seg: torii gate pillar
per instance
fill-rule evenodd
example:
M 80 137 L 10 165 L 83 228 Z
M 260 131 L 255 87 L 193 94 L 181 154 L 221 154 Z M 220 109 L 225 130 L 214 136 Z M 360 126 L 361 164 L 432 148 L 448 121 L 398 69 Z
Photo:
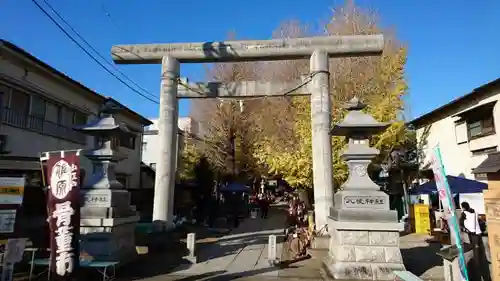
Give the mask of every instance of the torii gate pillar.
M 161 160 L 156 164 L 155 183 L 153 210 L 153 222 L 158 224 L 161 228 L 170 226 L 173 221 L 173 213 L 176 167 L 178 148 L 177 142 L 178 120 L 178 108 L 177 93 L 178 85 L 177 80 L 179 77 L 180 65 L 178 59 L 168 56 L 162 57 L 162 65 L 158 128 L 160 138 L 159 139 L 158 152 Z
M 158 148 L 162 160 L 157 163 L 156 172 L 153 214 L 153 220 L 167 226 L 172 222 L 174 197 L 177 124 L 178 113 L 177 108 L 177 79 L 179 75 L 179 63 L 230 62 L 238 62 L 268 60 L 290 60 L 311 58 L 311 71 L 313 75 L 311 89 L 312 146 L 313 154 L 313 179 L 315 198 L 315 222 L 318 230 L 327 224 L 329 211 L 333 204 L 333 188 L 330 129 L 331 125 L 331 108 L 328 67 L 328 57 L 364 56 L 381 55 L 384 44 L 383 35 L 361 35 L 359 36 L 338 36 L 260 40 L 192 43 L 154 44 L 113 46 L 111 51 L 113 59 L 116 63 L 127 64 L 155 64 L 162 63 L 162 77 L 160 97 L 159 131 L 160 143 Z
M 328 53 L 320 50 L 315 50 L 310 59 L 310 72 L 314 75 L 310 86 L 311 94 L 311 119 L 313 172 L 315 224 L 318 230 L 327 225 L 327 220 L 330 210 L 333 206 L 332 145 L 330 133 L 331 123 L 331 104 L 329 82 L 329 64 Z

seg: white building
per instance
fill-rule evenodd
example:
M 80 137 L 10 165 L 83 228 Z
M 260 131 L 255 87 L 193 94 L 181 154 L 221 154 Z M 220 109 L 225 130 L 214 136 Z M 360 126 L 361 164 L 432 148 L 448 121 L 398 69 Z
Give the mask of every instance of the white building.
M 429 169 L 429 162 L 433 147 L 439 144 L 446 173 L 453 176 L 462 176 L 469 179 L 474 179 L 482 181 L 486 180 L 486 174 L 473 174 L 473 170 L 486 159 L 489 153 L 497 152 L 500 144 L 500 135 L 496 133 L 500 128 L 500 104 L 496 101 L 500 100 L 500 78 L 475 89 L 470 93 L 454 100 L 410 122 L 417 130 L 417 138 L 422 150 L 423 157 L 421 170 Z
M 1 122 L 0 135 L 3 150 L 10 152 L 2 156 L 0 160 L 0 174 L 5 175 L 26 175 L 30 180 L 39 181 L 40 177 L 40 167 L 39 158 L 41 152 L 61 150 L 80 149 L 89 149 L 94 148 L 94 138 L 72 130 L 72 126 L 85 124 L 96 117 L 100 108 L 108 99 L 125 108 L 115 116 L 121 122 L 125 123 L 130 130 L 136 133 L 135 137 L 119 140 L 119 149 L 129 157 L 116 166 L 117 178 L 127 188 L 138 188 L 140 184 L 141 144 L 144 126 L 150 125 L 150 121 L 114 100 L 99 94 L 74 80 L 8 41 L 0 40 L 0 117 Z M 81 165 L 87 176 L 92 172 L 92 165 L 88 159 L 82 156 Z
M 158 119 L 151 119 L 152 125 L 146 128 L 144 132 L 144 136 L 142 144 L 142 161 L 154 169 L 159 160 L 158 158 L 159 156 L 158 149 L 159 145 L 158 126 Z M 198 127 L 197 123 L 192 118 L 188 117 L 178 117 L 178 130 L 179 128 L 178 138 L 179 150 L 183 149 L 182 148 L 182 136 L 181 131 L 189 134 L 198 135 Z

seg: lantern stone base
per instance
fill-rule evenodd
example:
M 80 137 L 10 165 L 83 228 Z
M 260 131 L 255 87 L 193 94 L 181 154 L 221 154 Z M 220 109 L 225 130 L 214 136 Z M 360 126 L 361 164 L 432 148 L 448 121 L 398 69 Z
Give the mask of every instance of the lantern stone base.
M 324 261 L 325 266 L 334 279 L 363 280 L 394 280 L 393 270 L 404 270 L 404 266 L 401 252 L 399 248 L 399 231 L 403 229 L 403 225 L 399 223 L 375 222 L 338 221 L 331 219 L 329 225 L 331 228 L 331 236 L 328 256 Z
M 130 195 L 128 191 L 123 189 L 85 189 L 81 191 L 82 195 L 82 201 L 80 225 L 81 242 L 80 247 L 80 251 L 86 253 L 94 259 L 104 261 L 112 261 L 127 262 L 136 257 L 135 236 L 135 230 L 136 224 L 139 220 L 135 207 L 130 205 Z
M 316 236 L 311 243 L 311 247 L 312 249 L 321 250 L 328 250 L 331 237 L 329 236 L 331 235 L 324 235 L 320 236 Z
M 81 238 L 80 251 L 86 253 L 94 259 L 102 261 L 115 261 L 126 262 L 131 260 L 136 257 L 135 236 L 135 228 L 138 217 L 136 217 L 135 222 L 111 226 L 104 226 L 100 225 L 92 226 L 81 226 L 80 230 L 81 234 Z

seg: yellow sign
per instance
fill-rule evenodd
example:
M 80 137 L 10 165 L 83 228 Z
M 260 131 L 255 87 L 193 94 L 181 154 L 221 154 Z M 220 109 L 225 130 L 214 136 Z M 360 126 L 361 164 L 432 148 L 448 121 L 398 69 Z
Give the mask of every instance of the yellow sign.
M 425 234 L 429 234 L 430 232 L 430 215 L 429 206 L 425 204 L 414 204 L 413 208 L 414 212 L 415 224 L 415 231 L 416 233 Z
M 10 204 L 21 205 L 23 200 L 25 183 L 25 177 L 0 177 L 0 204 Z

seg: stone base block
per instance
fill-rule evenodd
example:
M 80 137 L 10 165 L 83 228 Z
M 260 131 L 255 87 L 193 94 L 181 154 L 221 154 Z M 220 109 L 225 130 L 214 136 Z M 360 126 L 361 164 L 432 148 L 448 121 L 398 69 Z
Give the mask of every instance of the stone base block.
M 124 224 L 113 226 L 81 226 L 80 229 L 80 235 L 100 234 L 104 234 L 106 235 L 110 234 L 120 236 L 126 235 L 130 235 L 135 233 L 136 223 L 127 223 L 129 224 Z
M 314 249 L 328 249 L 329 247 L 330 238 L 332 238 L 328 235 L 323 235 L 325 236 L 320 236 L 316 237 L 312 240 L 311 247 Z
M 395 280 L 392 271 L 397 270 L 404 270 L 404 266 L 402 256 L 399 247 L 399 232 L 395 223 L 379 223 L 375 224 L 364 223 L 364 229 L 360 222 L 345 222 L 333 221 L 332 226 L 328 257 L 325 261 L 325 266 L 335 279 L 366 280 Z
M 102 260 L 118 261 L 122 262 L 127 261 L 136 256 L 135 239 L 135 223 L 125 224 L 112 227 L 100 226 L 95 227 L 81 226 L 81 239 L 80 250 L 86 253 L 95 259 Z
M 197 256 L 187 255 L 189 256 L 185 256 L 182 258 L 188 261 L 188 262 L 192 264 L 196 264 L 197 262 Z
M 338 261 L 345 262 L 356 262 L 381 263 L 398 263 L 403 264 L 402 256 L 399 247 L 369 246 L 341 245 L 337 245 L 331 249 L 330 247 L 329 255 L 333 258 Z
M 398 218 L 397 211 L 391 210 L 371 210 L 369 211 L 357 209 L 340 209 L 330 208 L 330 217 L 337 221 L 348 221 L 361 222 L 365 221 L 370 222 L 395 222 Z
M 335 261 L 331 258 L 327 258 L 324 262 L 325 267 L 330 275 L 335 279 L 344 280 L 395 280 L 392 272 L 398 270 L 405 270 L 404 265 L 397 263 L 375 263 L 363 262 L 365 263 L 357 262 L 343 262 Z
M 114 218 L 86 218 L 82 217 L 80 220 L 80 226 L 88 227 L 111 227 L 120 225 L 125 224 L 135 223 L 139 221 L 141 217 L 137 216 L 130 216 L 132 217 Z
M 80 208 L 80 213 L 82 218 L 117 218 L 128 217 L 137 215 L 136 206 L 131 206 L 128 208 L 104 207 L 84 207 Z

